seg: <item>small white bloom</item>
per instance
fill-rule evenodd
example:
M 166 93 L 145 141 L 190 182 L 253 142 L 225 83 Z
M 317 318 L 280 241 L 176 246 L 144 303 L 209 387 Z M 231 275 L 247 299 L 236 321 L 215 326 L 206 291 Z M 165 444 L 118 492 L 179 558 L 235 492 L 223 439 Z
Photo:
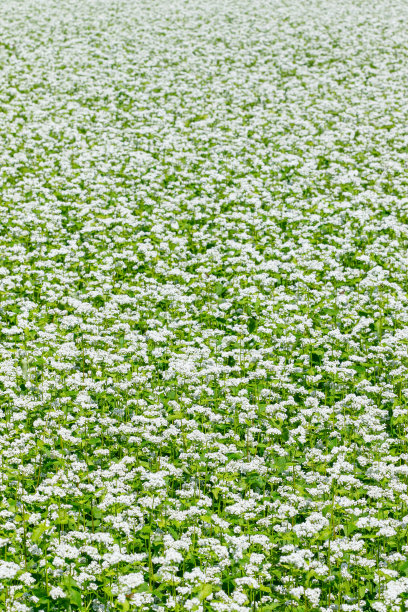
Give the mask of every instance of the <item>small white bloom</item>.
M 50 595 L 52 599 L 65 598 L 66 596 L 65 592 L 59 587 L 58 587 L 55 586 L 50 589 Z

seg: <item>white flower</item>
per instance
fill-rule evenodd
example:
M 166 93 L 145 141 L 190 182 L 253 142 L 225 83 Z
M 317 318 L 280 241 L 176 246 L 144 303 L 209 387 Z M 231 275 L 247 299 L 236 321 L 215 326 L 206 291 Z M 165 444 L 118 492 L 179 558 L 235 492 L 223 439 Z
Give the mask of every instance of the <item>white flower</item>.
M 53 586 L 55 587 L 51 587 L 50 591 L 50 595 L 52 599 L 64 598 L 67 596 L 66 595 L 63 590 L 59 587 Z
M 314 606 L 316 606 L 319 604 L 321 593 L 321 589 L 319 588 L 306 588 L 305 591 L 305 595 Z
M 29 572 L 25 572 L 19 576 L 19 580 L 28 586 L 35 583 L 35 579 L 34 579 Z
M 168 565 L 173 563 L 178 564 L 182 562 L 183 560 L 183 556 L 176 550 L 172 548 L 170 548 L 165 551 L 165 561 Z
M 0 560 L 0 580 L 10 579 L 14 578 L 17 573 L 20 569 L 20 568 L 16 563 L 7 561 Z
M 125 575 L 119 577 L 119 582 L 122 586 L 127 588 L 128 589 L 132 589 L 136 588 L 141 585 L 144 581 L 143 575 L 140 571 L 139 573 L 133 573 Z

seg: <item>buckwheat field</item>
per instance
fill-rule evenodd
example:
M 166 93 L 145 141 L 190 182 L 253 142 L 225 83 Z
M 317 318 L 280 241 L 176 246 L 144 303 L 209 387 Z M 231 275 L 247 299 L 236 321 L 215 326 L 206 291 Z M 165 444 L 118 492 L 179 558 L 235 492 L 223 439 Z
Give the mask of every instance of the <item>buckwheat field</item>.
M 401 0 L 173 0 L 6 0 L 0 4 L 0 607 L 7 612 L 114 611 L 262 612 L 405 611 L 408 599 L 408 33 L 408 3 Z

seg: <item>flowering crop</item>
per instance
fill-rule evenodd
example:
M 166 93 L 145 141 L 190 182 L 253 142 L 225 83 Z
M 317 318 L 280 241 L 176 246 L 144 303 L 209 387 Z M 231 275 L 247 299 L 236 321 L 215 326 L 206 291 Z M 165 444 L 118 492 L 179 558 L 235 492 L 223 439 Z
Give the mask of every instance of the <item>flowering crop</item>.
M 268 612 L 403 611 L 408 599 L 408 178 L 408 84 L 407 3 L 400 0 L 222 0 L 8 0 L 0 4 L 0 462 L 0 609 L 11 612 L 108 611 Z

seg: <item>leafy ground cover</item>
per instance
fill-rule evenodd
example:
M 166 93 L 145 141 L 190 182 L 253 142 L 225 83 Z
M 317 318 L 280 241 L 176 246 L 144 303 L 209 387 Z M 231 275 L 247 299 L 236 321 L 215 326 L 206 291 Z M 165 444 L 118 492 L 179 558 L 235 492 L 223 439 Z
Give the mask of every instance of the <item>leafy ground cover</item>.
M 200 612 L 404 611 L 408 588 L 407 402 L 408 340 L 408 103 L 407 2 L 396 1 L 194 0 L 9 0 L 0 4 L 0 458 L 0 609 L 16 612 L 164 610 Z

